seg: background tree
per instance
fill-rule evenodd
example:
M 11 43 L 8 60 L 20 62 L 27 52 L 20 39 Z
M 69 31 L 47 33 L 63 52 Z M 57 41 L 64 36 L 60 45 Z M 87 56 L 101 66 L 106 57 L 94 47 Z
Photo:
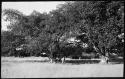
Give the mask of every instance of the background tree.
M 109 48 L 116 44 L 117 40 L 116 40 L 119 34 L 120 34 L 124 31 L 122 31 L 124 28 L 124 24 L 125 23 L 121 23 L 121 22 L 122 19 L 122 22 L 124 21 L 123 18 L 123 13 L 120 13 L 119 15 L 119 10 L 122 6 L 123 9 L 123 2 L 117 1 L 113 1 L 109 2 L 101 1 L 100 3 L 100 1 L 95 3 L 93 1 L 91 5 L 91 1 L 89 4 L 90 7 L 92 7 L 89 14 L 87 15 L 86 20 L 87 25 L 86 27 L 88 31 L 87 32 L 89 40 L 94 46 L 98 48 L 100 53 L 104 56 L 105 56 L 107 52 L 108 54 L 108 49 L 111 49 Z M 119 24 L 120 22 L 121 24 L 120 26 Z
M 121 42 L 117 40 L 116 40 L 119 34 L 123 33 L 124 27 L 124 10 L 123 12 L 124 7 L 124 3 L 121 1 L 75 1 L 71 3 L 70 2 L 66 4 L 62 5 L 64 12 L 65 16 L 71 20 L 66 22 L 71 22 L 72 26 L 72 28 L 76 28 L 78 33 L 80 32 L 85 33 L 87 34 L 90 44 L 91 44 L 98 49 L 97 52 L 98 52 L 102 55 L 105 56 L 105 54 L 109 52 L 107 51 L 114 45 L 116 45 L 116 42 Z
M 10 56 L 15 55 L 16 55 L 16 53 L 15 48 L 19 46 L 20 46 L 20 45 L 25 43 L 24 38 L 23 36 L 15 35 L 11 32 L 9 31 L 3 31 L 1 35 L 1 45 L 2 51 L 2 55 L 3 55 L 7 56 L 5 55 L 9 56 L 12 55 Z
M 68 50 L 66 46 L 65 45 L 64 40 L 69 37 L 73 36 L 77 36 L 83 33 L 87 35 L 87 38 L 81 38 L 82 42 L 86 42 L 86 40 L 89 44 L 89 46 L 91 46 L 95 47 L 96 51 L 102 55 L 105 56 L 114 45 L 120 45 L 121 42 L 117 39 L 119 35 L 123 33 L 124 31 L 124 1 L 73 1 L 69 1 L 64 4 L 60 5 L 59 5 L 57 9 L 52 11 L 49 13 L 40 13 L 36 11 L 34 11 L 29 15 L 27 16 L 16 10 L 11 9 L 7 9 L 3 10 L 3 15 L 7 16 L 6 20 L 12 21 L 11 22 L 11 23 L 8 27 L 10 28 L 12 33 L 15 35 L 20 35 L 26 38 L 27 37 L 31 37 L 26 39 L 25 38 L 26 44 L 30 47 L 26 47 L 28 51 L 33 53 L 30 54 L 35 55 L 33 51 L 39 50 L 36 52 L 40 52 L 36 54 L 38 54 L 43 51 L 47 51 L 47 53 L 50 57 L 55 59 L 56 58 L 56 54 L 63 54 L 65 53 L 60 51 L 64 46 Z M 62 38 L 64 38 L 63 41 L 62 40 L 61 42 Z M 78 47 L 79 49 L 79 45 L 77 45 Z M 28 50 L 31 49 L 33 50 Z

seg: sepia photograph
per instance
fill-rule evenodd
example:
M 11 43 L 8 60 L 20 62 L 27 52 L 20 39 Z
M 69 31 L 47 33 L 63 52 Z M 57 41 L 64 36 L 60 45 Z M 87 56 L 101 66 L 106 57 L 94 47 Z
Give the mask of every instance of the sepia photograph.
M 2 1 L 1 4 L 2 8 L 1 9 L 1 78 L 85 78 L 116 77 L 124 77 L 124 1 L 5 1 L 7 2 Z

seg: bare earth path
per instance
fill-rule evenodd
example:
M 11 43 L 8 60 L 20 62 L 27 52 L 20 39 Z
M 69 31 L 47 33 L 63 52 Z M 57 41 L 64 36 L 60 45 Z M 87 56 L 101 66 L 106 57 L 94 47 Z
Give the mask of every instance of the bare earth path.
M 23 61 L 21 60 L 20 59 L 20 58 L 16 59 L 12 58 L 2 58 L 1 67 L 1 77 L 4 78 L 43 78 L 48 77 L 46 78 L 55 77 L 64 77 L 62 78 L 67 77 L 123 77 L 123 64 L 112 64 L 114 65 L 110 64 L 106 65 L 107 64 L 82 64 L 78 65 L 64 64 L 57 64 L 45 62 L 10 62 L 12 59 L 14 61 L 20 61 L 18 60 Z M 39 59 L 41 58 L 36 58 L 38 60 Z M 5 61 L 8 60 L 9 62 L 7 62 Z M 26 59 L 24 58 L 22 58 L 22 59 Z M 34 58 L 32 58 L 32 59 L 36 59 Z

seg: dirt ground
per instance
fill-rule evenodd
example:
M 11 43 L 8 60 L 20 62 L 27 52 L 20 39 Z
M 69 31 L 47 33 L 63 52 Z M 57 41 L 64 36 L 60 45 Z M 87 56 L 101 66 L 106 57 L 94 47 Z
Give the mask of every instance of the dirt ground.
M 123 69 L 124 65 L 122 64 L 77 64 L 71 65 L 73 64 L 66 64 L 54 63 L 42 62 L 47 60 L 47 58 L 37 57 L 18 58 L 12 57 L 2 57 L 1 64 L 1 77 L 4 78 L 58 78 L 56 77 L 60 78 L 79 77 L 123 77 Z M 29 62 L 29 61 L 33 61 L 34 62 Z M 28 62 L 25 61 L 28 60 Z M 37 60 L 36 62 L 34 61 Z

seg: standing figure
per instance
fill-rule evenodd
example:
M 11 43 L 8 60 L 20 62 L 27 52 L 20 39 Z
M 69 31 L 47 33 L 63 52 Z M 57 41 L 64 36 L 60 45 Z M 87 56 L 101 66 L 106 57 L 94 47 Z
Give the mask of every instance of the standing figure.
M 106 59 L 106 63 L 109 63 L 109 54 L 107 52 L 105 58 Z
M 65 61 L 65 56 L 61 59 L 63 64 Z

